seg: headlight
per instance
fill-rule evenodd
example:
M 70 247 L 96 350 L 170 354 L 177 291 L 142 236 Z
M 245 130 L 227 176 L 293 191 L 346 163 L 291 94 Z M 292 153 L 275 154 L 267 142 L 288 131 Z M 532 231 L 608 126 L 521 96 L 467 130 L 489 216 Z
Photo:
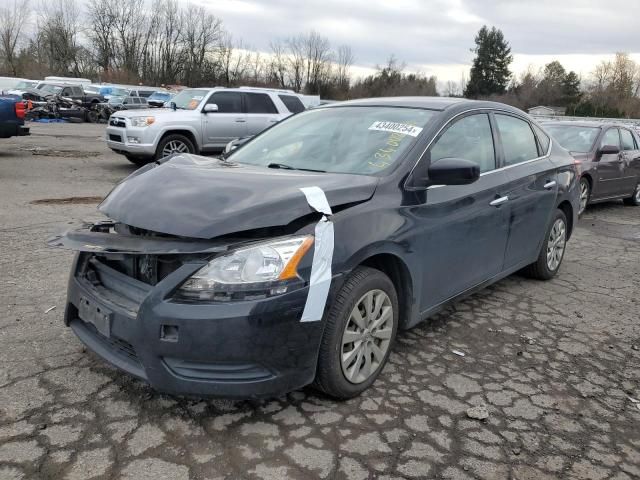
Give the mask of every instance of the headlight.
M 297 272 L 298 264 L 313 244 L 313 236 L 301 236 L 266 242 L 236 250 L 228 254 L 214 258 L 184 283 L 177 291 L 176 298 L 184 300 L 210 300 L 214 301 L 253 300 L 282 294 L 304 284 Z
M 132 117 L 130 118 L 131 124 L 133 127 L 143 127 L 148 126 L 154 123 L 155 121 L 155 117 L 151 116 L 147 116 L 143 117 L 141 116 L 137 116 L 139 117 Z

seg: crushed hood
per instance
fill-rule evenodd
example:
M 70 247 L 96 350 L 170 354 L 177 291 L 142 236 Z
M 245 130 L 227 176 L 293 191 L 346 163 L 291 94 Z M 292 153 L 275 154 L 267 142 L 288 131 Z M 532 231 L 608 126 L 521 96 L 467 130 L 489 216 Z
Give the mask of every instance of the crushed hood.
M 174 157 L 161 165 L 152 164 L 134 173 L 117 185 L 99 206 L 100 211 L 115 221 L 156 232 L 186 237 L 209 239 L 219 236 L 259 228 L 284 226 L 297 219 L 313 212 L 300 188 L 316 186 L 323 190 L 331 207 L 366 201 L 373 195 L 378 182 L 378 177 L 332 173 L 320 173 L 267 168 L 242 164 L 228 164 L 218 159 L 186 154 Z

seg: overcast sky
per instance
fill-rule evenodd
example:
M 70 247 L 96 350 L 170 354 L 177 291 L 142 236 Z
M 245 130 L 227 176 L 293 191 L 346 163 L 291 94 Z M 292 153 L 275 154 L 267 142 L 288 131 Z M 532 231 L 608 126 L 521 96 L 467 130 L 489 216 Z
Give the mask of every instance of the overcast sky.
M 631 52 L 635 61 L 640 61 L 640 0 L 329 0 L 194 0 L 208 8 L 223 20 L 226 29 L 245 44 L 259 50 L 268 51 L 270 41 L 314 29 L 330 39 L 332 45 L 349 44 L 357 61 L 353 70 L 356 75 L 367 73 L 378 64 L 383 64 L 391 53 L 407 64 L 407 70 L 437 75 L 440 82 L 459 81 L 464 72 L 466 76 L 474 54 L 470 52 L 476 32 L 484 24 L 501 28 L 511 45 L 514 56 L 513 71 L 519 73 L 531 65 L 536 69 L 557 57 L 567 68 L 587 76 L 596 63 L 618 51 Z

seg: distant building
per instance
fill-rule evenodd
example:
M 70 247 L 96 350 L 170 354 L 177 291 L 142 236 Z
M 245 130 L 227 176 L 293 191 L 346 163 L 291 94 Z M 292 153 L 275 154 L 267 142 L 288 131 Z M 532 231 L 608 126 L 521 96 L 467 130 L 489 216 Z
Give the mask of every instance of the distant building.
M 528 109 L 528 113 L 531 115 L 544 115 L 557 116 L 561 116 L 565 115 L 566 109 L 565 107 L 543 106 L 536 106 Z

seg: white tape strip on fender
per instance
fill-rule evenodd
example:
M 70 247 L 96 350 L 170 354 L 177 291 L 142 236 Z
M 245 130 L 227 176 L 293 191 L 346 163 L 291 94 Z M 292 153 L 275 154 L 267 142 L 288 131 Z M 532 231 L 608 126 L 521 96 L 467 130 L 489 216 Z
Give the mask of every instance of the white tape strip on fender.
M 315 210 L 323 214 L 322 218 L 316 225 L 315 229 L 314 252 L 308 294 L 301 322 L 320 321 L 324 311 L 330 287 L 332 275 L 331 269 L 334 246 L 334 225 L 327 216 L 333 215 L 325 195 L 322 189 L 316 186 L 300 188 L 306 197 L 308 204 Z

